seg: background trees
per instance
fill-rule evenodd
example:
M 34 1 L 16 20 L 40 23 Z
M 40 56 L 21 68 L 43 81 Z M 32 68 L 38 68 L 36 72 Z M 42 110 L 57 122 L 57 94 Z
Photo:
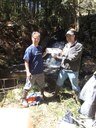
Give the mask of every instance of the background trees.
M 91 14 L 95 13 L 96 1 L 94 0 L 93 1 L 87 0 L 53 0 L 1 0 L 0 3 L 0 19 L 3 20 L 9 20 L 17 22 L 19 19 L 19 17 L 22 21 L 25 17 L 25 20 L 29 19 L 32 23 L 36 22 L 41 25 L 43 21 L 47 22 L 53 25 L 53 24 L 49 22 L 53 22 L 55 19 L 55 24 L 59 23 L 66 26 L 65 23 L 68 19 L 68 22 L 66 23 L 70 24 L 70 22 L 74 22 L 74 21 L 78 15 L 87 14 Z
M 3 56 L 3 61 L 1 61 L 0 60 L 0 64 L 1 66 L 3 62 L 4 65 L 9 65 L 15 63 L 21 62 L 23 53 L 26 47 L 30 44 L 31 44 L 31 40 L 30 36 L 32 31 L 35 30 L 39 30 L 42 34 L 41 40 L 41 44 L 45 47 L 44 45 L 47 40 L 47 43 L 54 34 L 61 35 L 60 31 L 57 34 L 56 31 L 60 30 L 62 30 L 64 32 L 71 26 L 75 27 L 79 33 L 79 37 L 81 42 L 83 42 L 85 46 L 87 41 L 87 43 L 91 49 L 92 54 L 94 54 L 95 48 L 95 46 L 93 50 L 92 48 L 94 45 L 96 41 L 95 35 L 96 27 L 96 20 L 95 16 L 96 10 L 96 0 L 91 1 L 89 0 L 39 0 L 0 0 L 0 53 L 5 56 Z M 0 59 L 2 60 L 2 56 Z

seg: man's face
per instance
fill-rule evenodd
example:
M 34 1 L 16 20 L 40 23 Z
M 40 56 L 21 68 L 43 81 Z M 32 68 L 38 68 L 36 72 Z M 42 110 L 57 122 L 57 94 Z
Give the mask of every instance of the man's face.
M 75 35 L 68 35 L 70 34 L 66 35 L 66 39 L 68 43 L 69 42 L 74 43 L 75 39 Z
M 32 42 L 37 44 L 37 42 L 38 44 L 40 40 L 40 36 L 39 35 L 35 35 L 35 33 L 32 37 Z

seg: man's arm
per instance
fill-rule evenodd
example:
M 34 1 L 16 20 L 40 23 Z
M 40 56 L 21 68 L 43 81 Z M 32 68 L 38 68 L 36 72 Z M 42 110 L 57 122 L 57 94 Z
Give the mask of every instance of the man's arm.
M 52 56 L 56 59 L 62 60 L 62 53 L 58 55 L 57 55 Z
M 45 53 L 44 51 L 43 56 L 44 57 L 48 54 L 52 54 L 50 55 L 54 58 L 61 59 L 62 57 L 61 56 L 62 50 L 59 48 L 46 48 Z
M 67 62 L 68 61 L 72 61 L 70 62 L 75 61 L 81 56 L 83 47 L 82 45 L 78 45 L 76 49 L 76 51 L 75 51 L 71 54 L 68 55 L 65 60 Z
M 52 56 L 53 58 L 57 59 L 62 60 L 62 59 L 64 55 L 64 48 L 63 51 L 62 49 L 60 53 L 55 55 L 54 53 Z
M 26 61 L 25 59 L 25 63 L 26 75 L 29 79 L 31 75 L 29 68 L 29 61 Z

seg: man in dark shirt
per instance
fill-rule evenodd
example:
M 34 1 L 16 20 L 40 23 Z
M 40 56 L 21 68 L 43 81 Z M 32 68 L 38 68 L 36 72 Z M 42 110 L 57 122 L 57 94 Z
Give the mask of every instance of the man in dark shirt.
M 44 93 L 43 95 L 44 90 L 45 80 L 43 70 L 43 63 L 42 54 L 42 50 L 41 46 L 38 45 L 40 40 L 40 33 L 38 32 L 33 32 L 32 35 L 32 43 L 26 50 L 23 58 L 25 63 L 26 75 L 26 83 L 23 90 L 22 100 L 22 104 L 25 108 L 26 106 L 27 108 L 28 104 L 26 100 L 26 95 L 27 97 L 28 92 L 34 84 L 36 81 L 37 85 L 37 86 L 41 91 L 42 96 L 44 97 Z

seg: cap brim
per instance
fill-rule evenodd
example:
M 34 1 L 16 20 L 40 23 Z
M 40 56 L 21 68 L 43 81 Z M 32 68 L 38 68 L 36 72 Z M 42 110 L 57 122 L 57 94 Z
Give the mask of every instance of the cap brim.
M 70 31 L 67 31 L 66 35 L 74 35 L 74 32 L 69 30 Z

